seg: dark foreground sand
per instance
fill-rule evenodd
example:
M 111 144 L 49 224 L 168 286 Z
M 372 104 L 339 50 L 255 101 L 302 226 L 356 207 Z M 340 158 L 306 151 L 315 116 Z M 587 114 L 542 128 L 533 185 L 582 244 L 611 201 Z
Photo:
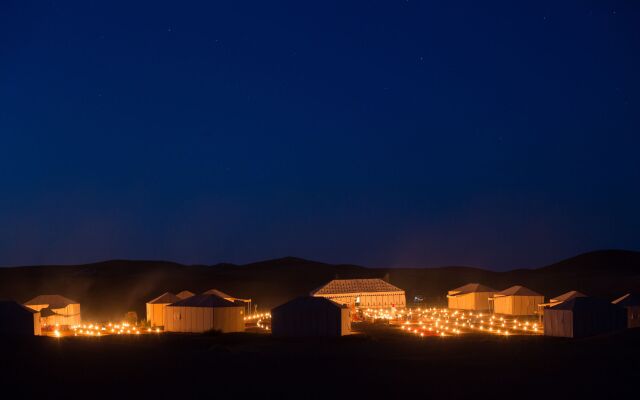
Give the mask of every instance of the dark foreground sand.
M 416 338 L 385 327 L 365 326 L 362 334 L 334 340 L 292 340 L 276 339 L 264 334 L 194 335 L 144 335 L 137 337 L 66 338 L 62 339 L 39 337 L 24 338 L 0 337 L 0 383 L 7 398 L 78 398 L 91 399 L 109 397 L 124 399 L 141 396 L 145 398 L 241 397 L 268 398 L 372 398 L 415 399 L 487 398 L 496 399 L 607 398 L 640 392 L 640 329 L 582 340 L 569 340 L 539 337 L 494 337 L 475 335 L 445 338 Z

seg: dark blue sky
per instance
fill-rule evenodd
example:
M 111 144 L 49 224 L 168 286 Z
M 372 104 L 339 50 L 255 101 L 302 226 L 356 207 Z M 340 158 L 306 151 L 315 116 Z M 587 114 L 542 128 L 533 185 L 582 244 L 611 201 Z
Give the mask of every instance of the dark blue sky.
M 537 266 L 585 251 L 603 248 L 640 249 L 640 2 L 634 1 L 450 1 L 200 1 L 52 1 L 5 0 L 0 3 L 0 265 L 85 262 L 111 258 L 166 259 L 189 263 L 242 262 L 292 255 L 326 261 L 382 266 L 429 266 L 463 264 L 499 269 Z

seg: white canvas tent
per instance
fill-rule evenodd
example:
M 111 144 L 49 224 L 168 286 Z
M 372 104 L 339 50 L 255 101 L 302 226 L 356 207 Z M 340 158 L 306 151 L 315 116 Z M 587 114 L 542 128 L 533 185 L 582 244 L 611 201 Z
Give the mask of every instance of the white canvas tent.
M 490 309 L 489 299 L 497 292 L 496 290 L 487 286 L 477 283 L 470 283 L 449 291 L 447 295 L 448 301 L 448 308 L 456 310 L 471 310 L 484 311 Z
M 391 308 L 389 307 L 404 308 L 406 305 L 405 291 L 381 279 L 336 279 L 313 291 L 311 295 L 317 297 L 323 297 L 348 306 L 354 308 Z
M 556 306 L 544 309 L 544 336 L 553 336 L 575 338 L 586 337 L 625 329 L 627 325 L 626 310 L 605 300 L 589 297 L 575 297 Z
M 81 324 L 81 312 L 79 303 L 60 295 L 40 295 L 24 303 L 25 306 L 41 313 L 41 327 L 44 328 L 48 326 L 72 327 Z
M 297 298 L 275 308 L 271 311 L 272 319 L 272 332 L 274 336 L 287 337 L 336 337 L 346 335 L 350 333 L 350 313 L 348 307 L 334 302 L 326 298 L 309 296 Z
M 185 332 L 200 333 L 214 330 L 225 333 L 230 332 L 240 332 L 244 331 L 244 308 L 226 300 L 214 295 L 200 294 L 202 295 L 196 295 L 166 306 L 165 311 L 165 331 L 174 332 Z
M 152 327 L 165 327 L 165 309 L 167 305 L 180 301 L 180 298 L 169 292 L 163 294 L 146 303 L 147 320 Z
M 491 299 L 493 312 L 497 314 L 525 316 L 534 315 L 538 312 L 538 305 L 544 303 L 544 296 L 532 290 L 520 285 L 516 285 L 495 294 Z
M 40 318 L 40 313 L 30 308 L 28 308 L 12 300 L 0 300 L 0 334 L 21 335 L 41 335 Z
M 627 311 L 627 319 L 629 328 L 635 328 L 640 327 L 640 296 L 633 294 L 629 293 L 613 301 L 612 303 L 625 308 Z

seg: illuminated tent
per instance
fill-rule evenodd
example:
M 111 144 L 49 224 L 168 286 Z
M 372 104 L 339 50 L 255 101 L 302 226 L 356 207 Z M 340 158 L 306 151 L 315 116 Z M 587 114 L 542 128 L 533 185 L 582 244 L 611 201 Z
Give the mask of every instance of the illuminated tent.
M 449 309 L 470 310 L 475 310 L 482 311 L 490 309 L 489 299 L 497 292 L 496 290 L 487 286 L 477 283 L 470 283 L 460 287 L 449 291 L 447 295 Z
M 183 290 L 176 295 L 179 299 L 185 299 L 191 297 L 195 295 L 196 294 L 187 290 Z
M 75 301 L 59 295 L 40 295 L 24 303 L 25 306 L 41 313 L 41 327 L 52 326 L 73 326 L 81 324 L 81 315 L 80 304 Z
M 328 299 L 321 297 L 306 296 L 297 298 L 275 308 L 271 311 L 272 319 L 272 332 L 274 336 L 287 337 L 335 337 L 345 335 L 350 333 L 350 313 L 348 307 L 334 302 Z
M 493 304 L 493 312 L 497 314 L 526 316 L 527 315 L 535 315 L 540 304 L 544 303 L 544 296 L 532 290 L 520 285 L 516 285 L 495 294 L 490 300 Z
M 591 297 L 577 297 L 552 307 L 544 309 L 544 336 L 552 336 L 576 338 L 584 337 L 621 330 L 627 328 L 627 314 L 625 309 L 617 305 L 612 304 L 605 300 Z
M 628 293 L 612 302 L 612 303 L 627 309 L 627 313 L 628 327 L 633 328 L 640 327 L 640 296 L 633 294 Z
M 214 295 L 236 304 L 241 305 L 246 308 L 245 310 L 247 315 L 251 313 L 251 305 L 252 299 L 245 299 L 234 297 L 228 294 L 217 289 L 211 289 L 203 293 L 204 294 Z
M 233 303 L 217 296 L 208 294 L 202 294 L 187 298 L 165 307 L 165 331 L 174 332 L 187 332 L 200 333 L 214 330 L 224 332 L 240 332 L 244 331 L 244 307 Z
M 165 307 L 170 304 L 180 301 L 180 298 L 169 292 L 163 294 L 146 303 L 147 320 L 152 327 L 165 326 Z
M 40 313 L 30 308 L 24 306 L 12 300 L 0 300 L 0 334 L 25 335 L 41 335 L 40 320 Z
M 402 308 L 406 306 L 405 291 L 381 279 L 336 279 L 313 291 L 311 295 L 317 297 L 323 297 L 334 301 L 340 304 L 344 304 L 350 307 L 375 308 L 388 308 L 393 307 Z

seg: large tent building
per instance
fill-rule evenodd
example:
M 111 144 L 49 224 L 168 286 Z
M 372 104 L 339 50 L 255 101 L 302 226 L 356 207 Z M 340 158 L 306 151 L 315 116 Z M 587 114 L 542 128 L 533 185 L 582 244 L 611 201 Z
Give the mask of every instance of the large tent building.
M 629 293 L 613 301 L 612 303 L 625 308 L 627 311 L 627 319 L 629 328 L 635 328 L 640 327 L 640 296 L 633 294 Z
M 381 279 L 335 279 L 310 293 L 316 297 L 323 297 L 348 306 L 352 308 L 391 308 L 389 307 L 404 308 L 406 305 L 405 291 Z
M 203 294 L 190 297 L 172 304 L 165 307 L 165 331 L 174 332 L 184 332 L 201 333 L 209 331 L 219 331 L 224 333 L 231 332 L 240 332 L 244 331 L 244 307 L 240 305 L 235 304 L 217 296 L 208 294 Z
M 11 300 L 0 300 L 0 334 L 21 335 L 41 335 L 40 316 L 39 312 Z
M 245 310 L 246 314 L 244 315 L 249 315 L 251 312 L 251 306 L 252 300 L 250 299 L 238 298 L 230 295 L 217 289 L 210 289 L 202 294 L 208 294 L 217 296 L 222 298 L 233 303 L 245 306 Z
M 322 297 L 305 296 L 297 298 L 275 308 L 271 311 L 272 319 L 271 323 L 273 335 L 283 337 L 339 337 L 350 333 L 350 312 L 348 307 Z
M 536 315 L 538 309 L 538 305 L 544 303 L 544 296 L 532 290 L 520 285 L 516 285 L 495 294 L 491 299 L 492 309 L 495 314 L 512 315 L 523 316 Z
M 585 294 L 575 290 L 573 290 L 552 298 L 546 303 L 542 303 L 538 305 L 539 311 L 538 309 L 539 314 L 543 315 L 543 309 L 549 307 L 553 307 L 558 305 L 566 301 L 579 297 L 588 297 Z
M 447 295 L 448 301 L 448 308 L 456 310 L 472 310 L 481 311 L 490 310 L 490 305 L 489 300 L 497 291 L 494 289 L 478 283 L 470 283 L 449 291 Z
M 81 315 L 80 304 L 76 301 L 72 300 L 60 295 L 40 295 L 24 303 L 25 306 L 41 313 L 41 327 L 44 328 L 48 326 L 72 327 L 81 324 Z
M 618 305 L 612 304 L 605 300 L 591 297 L 577 297 L 552 307 L 544 309 L 544 335 L 561 337 L 578 338 L 585 337 L 622 330 L 627 327 L 627 317 L 626 310 Z
M 165 310 L 166 306 L 177 302 L 182 300 L 170 292 L 167 292 L 163 294 L 146 303 L 147 320 L 152 327 L 165 327 Z

